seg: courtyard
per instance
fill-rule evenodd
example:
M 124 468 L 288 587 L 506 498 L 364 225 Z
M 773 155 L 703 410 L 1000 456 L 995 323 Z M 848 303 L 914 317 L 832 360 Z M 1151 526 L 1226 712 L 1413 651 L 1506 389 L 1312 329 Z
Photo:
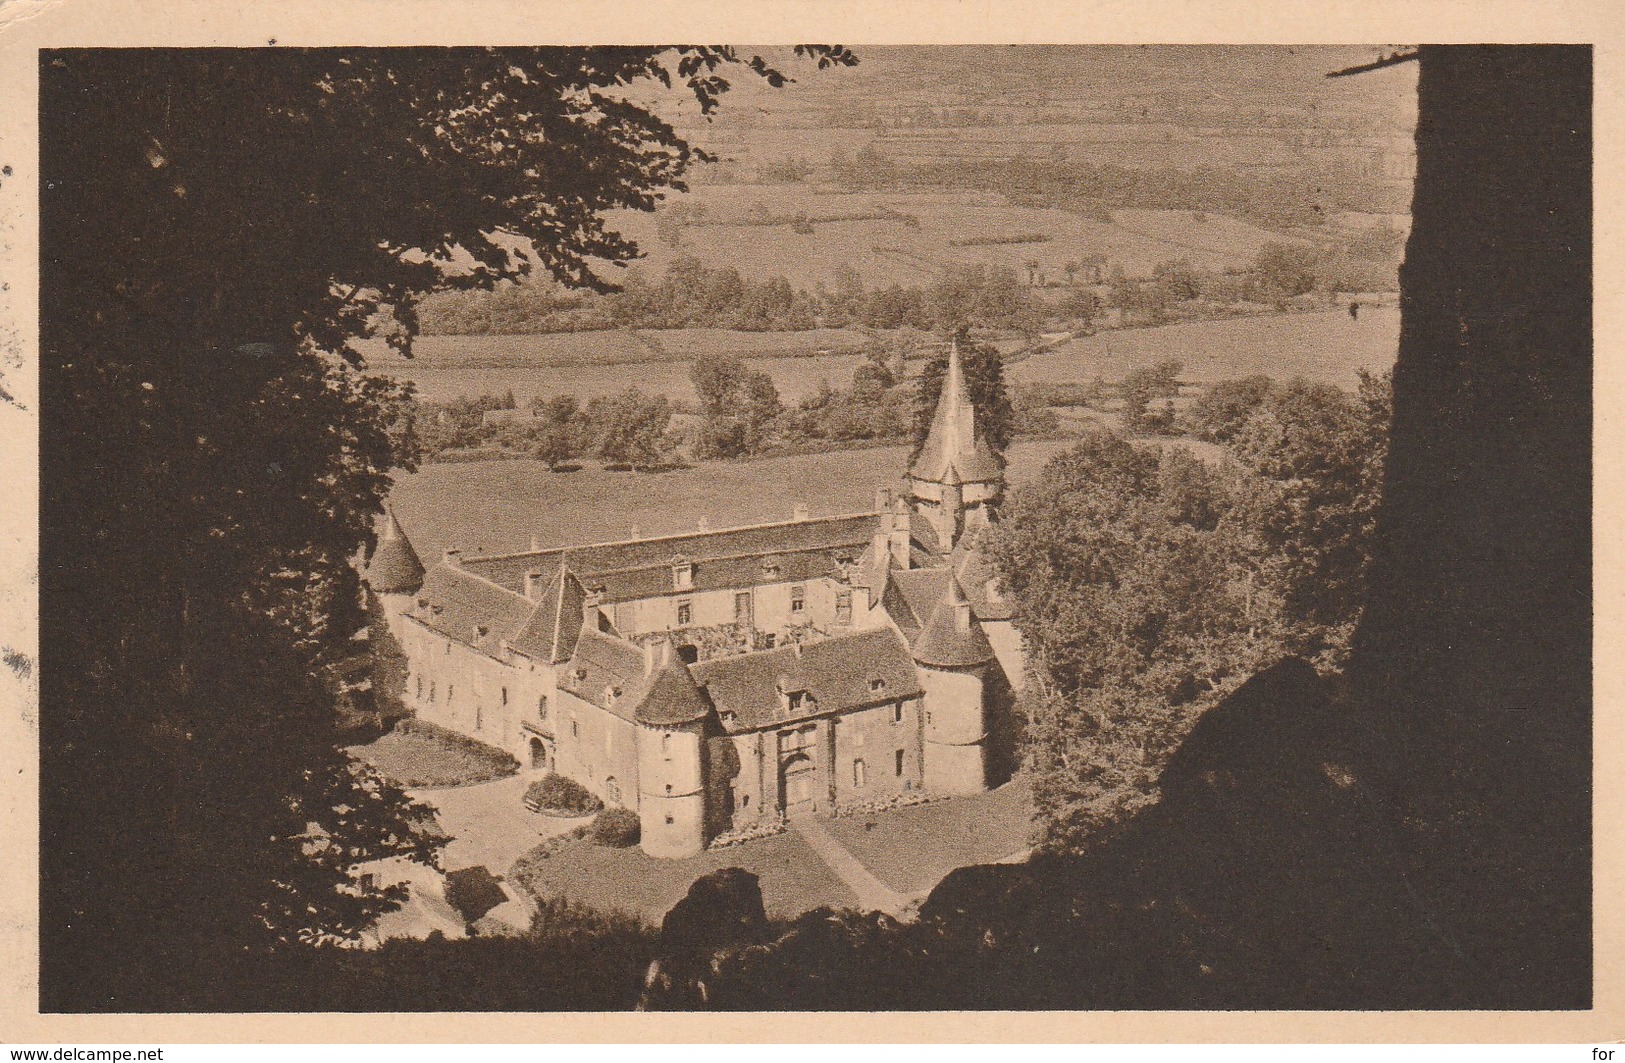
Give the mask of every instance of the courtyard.
M 1020 777 L 988 793 L 858 816 L 797 821 L 785 833 L 679 860 L 653 859 L 636 848 L 613 849 L 579 839 L 539 847 L 523 855 L 507 875 L 509 883 L 526 886 L 537 898 L 566 900 L 604 910 L 620 911 L 656 925 L 698 877 L 722 868 L 740 867 L 758 876 L 768 917 L 785 920 L 820 906 L 871 908 L 898 914 L 933 888 L 948 872 L 962 865 L 1005 861 L 1026 854 L 1030 816 L 1030 785 Z

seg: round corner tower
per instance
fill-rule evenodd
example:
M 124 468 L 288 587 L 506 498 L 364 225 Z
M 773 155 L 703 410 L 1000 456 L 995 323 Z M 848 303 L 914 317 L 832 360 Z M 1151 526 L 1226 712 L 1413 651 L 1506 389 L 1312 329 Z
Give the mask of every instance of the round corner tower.
M 637 709 L 638 805 L 642 850 L 654 858 L 681 858 L 699 854 L 706 844 L 705 799 L 705 739 L 711 708 L 684 663 L 672 656 L 669 644 L 662 643 L 647 692 Z
M 399 640 L 402 615 L 411 609 L 414 597 L 423 586 L 425 570 L 413 547 L 395 517 L 392 510 L 388 510 L 378 543 L 365 569 L 364 579 L 368 587 L 377 598 L 390 634 Z
M 985 792 L 988 780 L 987 749 L 988 721 L 987 696 L 988 669 L 996 657 L 957 581 L 951 578 L 947 593 L 934 611 L 929 622 L 915 642 L 912 653 L 919 668 L 925 711 L 923 763 L 923 779 L 926 791 L 947 796 Z

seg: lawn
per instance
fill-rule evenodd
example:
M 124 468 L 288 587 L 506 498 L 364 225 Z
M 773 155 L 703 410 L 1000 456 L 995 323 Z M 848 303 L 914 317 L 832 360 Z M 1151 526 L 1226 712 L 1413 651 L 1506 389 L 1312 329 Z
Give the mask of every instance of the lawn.
M 398 728 L 365 745 L 351 747 L 346 751 L 377 769 L 381 774 L 408 788 L 462 786 L 494 780 L 515 774 L 519 764 L 505 753 L 461 736 L 443 732 L 422 724 L 415 724 L 409 729 Z
M 590 465 L 571 473 L 550 473 L 544 464 L 526 460 L 431 464 L 400 479 L 390 498 L 396 513 L 426 565 L 436 562 L 445 546 L 459 546 L 470 554 L 525 549 L 533 534 L 544 548 L 631 538 L 634 526 L 645 536 L 693 530 L 702 517 L 715 529 L 789 518 L 797 501 L 806 502 L 814 516 L 856 512 L 871 508 L 876 486 L 896 486 L 908 455 L 905 447 L 885 447 L 737 462 L 710 462 L 660 473 L 615 473 Z M 1067 439 L 1019 442 L 1011 448 L 1008 476 L 1013 484 L 1029 478 L 1053 455 L 1071 444 Z
M 910 894 L 931 890 L 949 871 L 962 866 L 999 861 L 1027 848 L 1031 817 L 1031 788 L 1026 778 L 1020 777 L 994 791 L 979 795 L 944 799 L 930 804 L 892 810 L 883 814 L 837 818 L 825 822 L 830 832 L 882 882 L 901 893 Z
M 562 898 L 603 911 L 620 911 L 657 926 L 668 910 L 685 895 L 695 879 L 721 868 L 740 867 L 759 876 L 766 912 L 771 919 L 787 919 L 819 906 L 856 907 L 856 897 L 797 835 L 788 833 L 679 860 L 650 858 L 637 848 L 613 849 L 579 839 L 541 860 L 528 853 L 507 874 L 512 881 L 522 883 L 540 898 Z

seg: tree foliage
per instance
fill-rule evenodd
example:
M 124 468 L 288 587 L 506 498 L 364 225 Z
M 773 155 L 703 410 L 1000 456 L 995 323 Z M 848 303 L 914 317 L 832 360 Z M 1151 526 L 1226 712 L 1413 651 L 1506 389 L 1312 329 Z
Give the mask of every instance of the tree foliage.
M 53 837 L 43 870 L 44 998 L 55 1006 L 116 1005 L 139 987 L 175 980 L 174 961 L 206 965 L 226 952 L 350 934 L 394 900 L 350 875 L 353 863 L 382 856 L 433 857 L 404 794 L 352 767 L 339 750 L 333 710 L 336 682 L 363 616 L 353 559 L 367 547 L 393 469 L 413 466 L 415 445 L 402 387 L 360 371 L 367 342 L 410 350 L 416 295 L 440 287 L 486 287 L 539 269 L 574 287 L 609 288 L 603 264 L 629 261 L 637 249 L 603 220 L 611 209 L 648 210 L 702 155 L 636 96 L 639 83 L 678 87 L 709 112 L 728 88 L 726 68 L 737 63 L 776 85 L 787 79 L 764 61 L 717 47 L 556 49 L 60 51 L 42 53 L 43 521 L 44 777 L 94 777 L 95 785 L 49 789 L 42 811 Z M 853 61 L 843 48 L 800 49 L 822 65 Z

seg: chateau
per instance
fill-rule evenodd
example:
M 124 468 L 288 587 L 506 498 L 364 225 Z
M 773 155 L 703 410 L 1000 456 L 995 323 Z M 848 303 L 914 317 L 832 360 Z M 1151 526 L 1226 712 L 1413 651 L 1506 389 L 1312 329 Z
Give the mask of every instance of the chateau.
M 975 532 L 995 519 L 1003 488 L 1002 466 L 982 432 L 954 349 L 929 434 L 898 495 L 881 487 L 872 511 L 814 519 L 800 505 L 786 522 L 573 547 L 474 557 L 451 550 L 427 572 L 391 513 L 365 576 L 406 659 L 406 701 L 419 717 L 512 752 L 533 772 L 557 771 L 640 816 L 643 849 L 656 857 L 697 854 L 715 836 L 790 815 L 882 801 L 918 791 L 943 795 L 979 792 L 998 781 L 997 733 L 1024 664 L 1009 610 L 975 545 Z

